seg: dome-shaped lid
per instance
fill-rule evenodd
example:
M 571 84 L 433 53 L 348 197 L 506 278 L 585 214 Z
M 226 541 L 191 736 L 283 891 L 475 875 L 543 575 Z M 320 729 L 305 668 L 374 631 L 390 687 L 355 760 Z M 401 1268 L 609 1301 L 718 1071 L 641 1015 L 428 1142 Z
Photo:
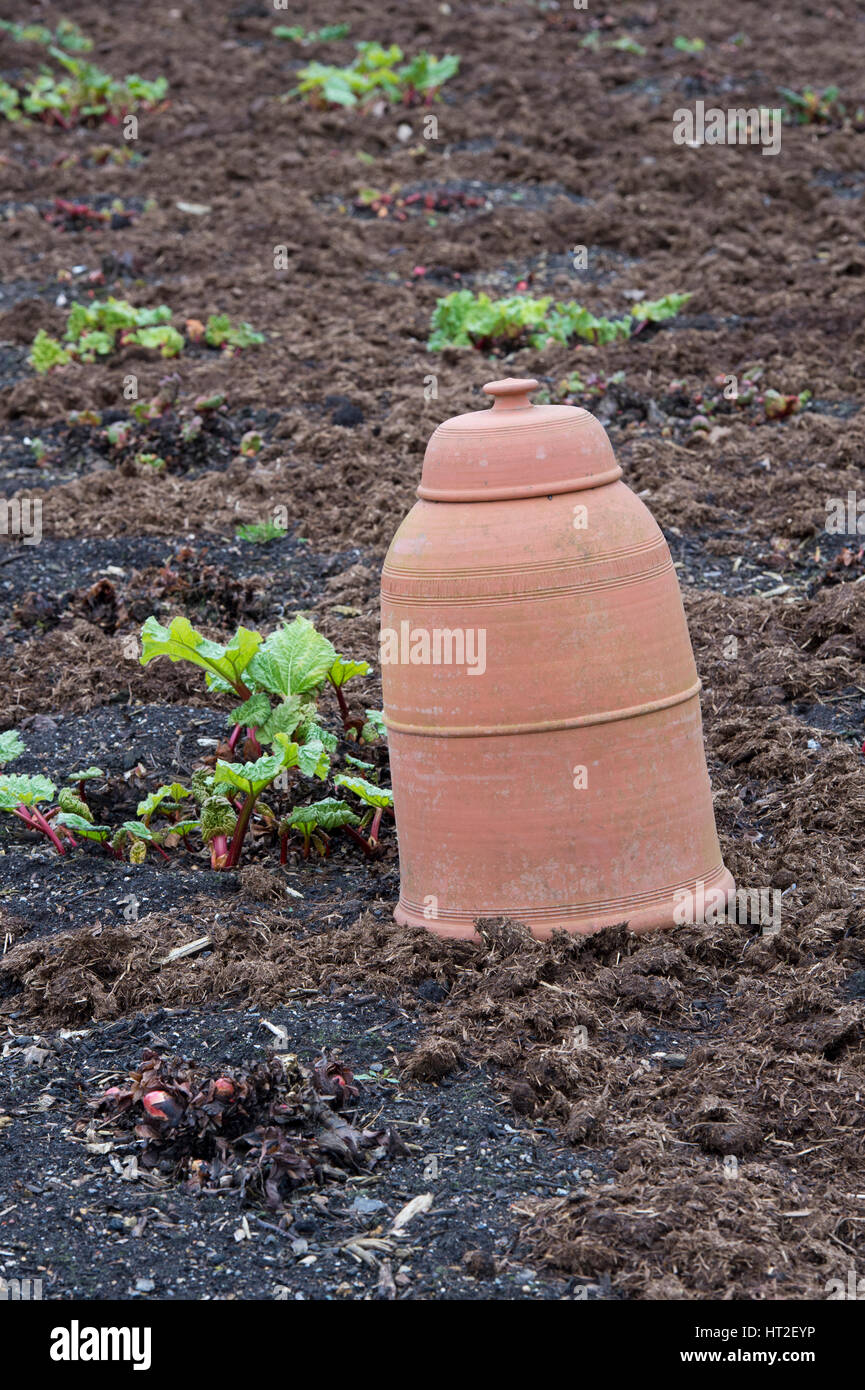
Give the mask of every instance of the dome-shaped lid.
M 466 413 L 449 419 L 437 428 L 427 446 L 418 497 L 434 501 L 481 501 L 540 496 L 595 487 L 616 481 L 621 475 L 609 440 L 600 422 L 584 409 L 561 405 L 532 405 L 528 394 L 539 387 L 535 379 L 508 379 L 485 384 L 483 390 L 494 398 L 493 409 Z

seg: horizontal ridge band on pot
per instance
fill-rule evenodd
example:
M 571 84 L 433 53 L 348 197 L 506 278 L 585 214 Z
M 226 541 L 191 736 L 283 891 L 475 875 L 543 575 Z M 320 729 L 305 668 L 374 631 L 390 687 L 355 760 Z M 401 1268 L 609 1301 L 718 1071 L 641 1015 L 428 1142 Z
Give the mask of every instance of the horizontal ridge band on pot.
M 537 908 L 492 905 L 479 916 L 510 916 L 530 926 L 537 918 L 594 917 L 601 913 L 608 914 L 625 913 L 630 909 L 640 909 L 666 903 L 677 895 L 697 889 L 702 885 L 704 892 L 711 892 L 728 878 L 724 864 L 719 860 L 711 869 L 688 879 L 649 891 L 622 896 L 614 899 L 583 902 L 577 907 L 567 904 Z M 459 910 L 436 907 L 436 919 L 445 922 L 466 922 L 472 920 L 468 914 Z M 425 906 L 402 895 L 399 906 L 423 916 Z
M 536 497 L 605 486 L 622 477 L 605 430 L 591 414 L 580 408 L 561 405 L 530 406 L 527 392 L 538 387 L 535 381 L 507 380 L 490 384 L 483 389 L 497 398 L 491 410 L 469 412 L 440 424 L 427 445 L 418 496 L 424 500 L 446 502 L 478 502 Z
M 501 566 L 454 569 L 445 574 L 398 565 L 388 558 L 382 572 L 382 598 L 417 606 L 428 606 L 452 599 L 460 604 L 505 602 L 517 597 L 542 599 L 554 595 L 583 593 L 639 581 L 675 568 L 662 532 L 656 536 L 637 545 L 590 557 L 574 556 L 552 562 L 505 567 Z
M 389 732 L 426 737 L 463 738 L 483 738 L 526 733 L 547 733 L 562 730 L 581 728 L 635 718 L 672 708 L 698 696 L 703 684 L 698 679 L 689 689 L 649 702 L 618 710 L 585 714 L 568 719 L 512 725 L 476 726 L 411 725 L 394 720 L 385 713 L 384 721 Z

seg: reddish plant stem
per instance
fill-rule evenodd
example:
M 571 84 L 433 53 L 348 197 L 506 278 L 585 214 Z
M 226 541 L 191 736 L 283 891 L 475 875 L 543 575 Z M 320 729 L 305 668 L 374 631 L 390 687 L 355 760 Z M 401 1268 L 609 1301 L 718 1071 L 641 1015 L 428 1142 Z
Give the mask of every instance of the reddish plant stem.
M 237 742 L 239 738 L 242 728 L 242 724 L 236 724 L 228 741 L 232 753 L 235 751 Z
M 66 851 L 59 838 L 43 816 L 34 807 L 32 810 L 22 803 L 16 810 L 16 814 L 22 819 L 29 829 L 38 831 L 46 835 L 52 843 L 60 855 L 64 855 Z
M 378 807 L 375 812 L 370 829 L 369 836 L 369 841 L 372 847 L 378 844 L 379 830 L 384 808 Z
M 365 854 L 370 855 L 373 848 L 365 837 L 353 826 L 346 824 L 342 828 L 363 850 Z
M 280 855 L 279 859 L 280 865 L 285 865 L 287 862 L 288 844 L 288 834 L 287 832 L 280 835 Z
M 247 797 L 239 816 L 232 838 L 225 867 L 233 869 L 237 865 L 257 797 L 256 793 Z
M 216 870 L 226 867 L 228 856 L 228 844 L 226 835 L 215 835 L 211 842 L 211 867 Z

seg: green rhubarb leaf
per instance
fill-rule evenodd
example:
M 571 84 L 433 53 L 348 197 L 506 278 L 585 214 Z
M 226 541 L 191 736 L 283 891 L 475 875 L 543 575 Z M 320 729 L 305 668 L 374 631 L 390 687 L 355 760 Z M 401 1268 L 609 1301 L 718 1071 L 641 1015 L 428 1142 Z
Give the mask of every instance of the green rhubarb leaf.
M 346 684 L 348 680 L 360 675 L 367 675 L 370 671 L 370 665 L 365 661 L 357 661 L 349 660 L 341 656 L 337 656 L 328 673 L 328 677 L 335 687 L 340 688 Z
M 293 741 L 286 733 L 277 733 L 274 740 L 283 750 L 283 767 L 288 768 L 297 767 L 307 776 L 325 780 L 330 766 L 330 757 L 320 740 L 313 740 L 303 745 Z
M 344 756 L 345 763 L 349 766 L 355 767 L 364 771 L 375 772 L 377 768 L 375 764 L 355 757 L 347 753 Z
M 635 305 L 631 311 L 632 316 L 636 321 L 657 322 L 663 322 L 675 317 L 681 308 L 693 297 L 691 293 L 672 293 L 654 301 L 643 301 Z
M 26 751 L 24 744 L 16 730 L 10 730 L 0 734 L 0 767 L 20 756 Z
M 142 651 L 140 660 L 142 665 L 159 656 L 166 656 L 173 662 L 188 661 L 201 667 L 207 672 L 207 685 L 211 690 L 243 692 L 241 677 L 261 646 L 262 640 L 260 633 L 240 627 L 228 646 L 222 646 L 205 638 L 195 630 L 186 618 L 179 616 L 172 620 L 169 628 L 162 627 L 154 616 L 147 619 L 141 630 Z
M 366 804 L 372 807 L 379 808 L 393 807 L 393 792 L 389 789 L 376 786 L 359 777 L 355 777 L 344 774 L 338 774 L 334 779 L 335 784 L 352 792 L 356 795 Z
M 150 841 L 154 841 L 155 837 L 154 834 L 147 825 L 139 821 L 124 821 L 121 829 L 129 836 L 135 839 Z
M 58 794 L 58 804 L 62 812 L 72 815 L 88 824 L 93 824 L 93 815 L 86 803 L 79 797 L 72 787 L 63 787 Z
M 91 780 L 99 780 L 103 778 L 105 774 L 101 768 L 92 766 L 84 770 L 67 774 L 66 782 L 77 782 Z
M 39 329 L 34 340 L 28 360 L 35 371 L 41 374 L 46 373 L 54 367 L 65 366 L 71 359 L 69 353 L 58 340 L 47 334 L 44 329 Z
M 194 795 L 191 791 L 179 783 L 161 785 L 156 791 L 150 793 L 145 799 L 138 803 L 136 810 L 137 816 L 147 824 L 158 809 L 163 806 L 167 809 L 175 809 L 179 802 Z
M 179 837 L 184 837 L 200 828 L 201 822 L 198 820 L 182 820 L 172 824 L 166 828 L 166 834 L 175 835 Z
M 239 724 L 249 727 L 258 728 L 266 723 L 272 712 L 271 701 L 264 692 L 256 692 L 248 699 L 231 711 L 227 717 L 227 722 L 233 726 Z
M 366 709 L 366 720 L 361 731 L 361 742 L 370 743 L 378 739 L 387 740 L 387 730 L 382 711 L 371 709 Z
M 270 784 L 286 764 L 282 752 L 263 756 L 252 763 L 229 763 L 219 759 L 214 770 L 214 785 L 231 785 L 248 795 L 256 796 Z
M 53 799 L 56 791 L 55 784 L 49 779 L 40 775 L 20 775 L 6 774 L 0 776 L 0 810 L 15 810 L 19 805 L 30 806 Z
M 99 842 L 105 842 L 112 834 L 111 826 L 96 825 L 79 815 L 71 812 L 61 811 L 54 820 L 54 824 L 63 825 L 82 837 Z
M 294 732 L 297 741 L 302 744 L 316 741 L 322 744 L 329 753 L 334 753 L 338 746 L 338 740 L 336 736 L 316 723 L 313 711 L 303 722 L 298 724 Z
M 356 826 L 360 823 L 359 818 L 344 801 L 333 798 L 326 798 L 309 805 L 296 807 L 288 818 L 288 824 L 292 827 L 309 833 L 314 829 L 320 829 L 327 832 L 348 824 Z
M 229 837 L 236 827 L 237 814 L 225 795 L 217 794 L 206 798 L 201 807 L 201 834 L 205 843 L 209 844 L 219 835 Z
M 185 343 L 181 334 L 170 325 L 138 329 L 129 335 L 127 341 L 131 343 L 136 343 L 146 348 L 159 349 L 162 356 L 167 358 L 177 356 L 183 351 Z
M 311 692 L 323 684 L 336 658 L 336 653 L 331 643 L 317 631 L 311 622 L 299 615 L 292 623 L 287 624 L 270 635 L 250 661 L 246 679 L 250 685 L 284 697 Z
M 260 742 L 273 743 L 278 733 L 289 735 L 293 734 L 304 715 L 307 703 L 299 696 L 292 696 L 279 704 L 257 730 L 257 736 Z
M 322 781 L 326 780 L 330 767 L 330 758 L 322 743 L 317 740 L 312 740 L 300 746 L 298 757 L 298 765 L 304 776 L 317 778 Z

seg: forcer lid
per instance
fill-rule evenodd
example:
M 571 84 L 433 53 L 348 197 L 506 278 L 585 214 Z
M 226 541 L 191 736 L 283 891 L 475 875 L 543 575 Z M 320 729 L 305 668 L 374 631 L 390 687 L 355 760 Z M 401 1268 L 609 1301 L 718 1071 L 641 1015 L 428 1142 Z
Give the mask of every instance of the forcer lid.
M 606 433 L 599 421 L 585 409 L 562 405 L 532 405 L 528 394 L 539 387 L 537 380 L 509 378 L 484 385 L 483 390 L 494 398 L 492 409 L 466 413 L 447 420 L 436 429 L 427 446 L 418 496 L 426 500 L 449 502 L 497 500 L 547 495 L 586 489 L 614 482 L 622 475 Z

